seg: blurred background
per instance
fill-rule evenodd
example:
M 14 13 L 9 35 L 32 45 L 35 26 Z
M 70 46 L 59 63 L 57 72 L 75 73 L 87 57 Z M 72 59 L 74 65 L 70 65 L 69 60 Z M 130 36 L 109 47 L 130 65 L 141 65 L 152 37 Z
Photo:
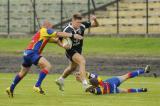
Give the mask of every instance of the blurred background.
M 90 14 L 95 14 L 100 24 L 100 27 L 86 31 L 87 34 L 98 35 L 112 36 L 137 35 L 152 36 L 160 34 L 160 0 L 0 0 L 0 35 L 4 35 L 8 36 L 13 34 L 18 36 L 18 34 L 23 35 L 33 33 L 38 29 L 37 18 L 41 24 L 44 20 L 48 20 L 54 23 L 56 29 L 62 30 L 65 24 L 70 21 L 72 14 L 79 12 L 88 20 Z M 36 13 L 37 15 L 38 17 L 36 17 Z

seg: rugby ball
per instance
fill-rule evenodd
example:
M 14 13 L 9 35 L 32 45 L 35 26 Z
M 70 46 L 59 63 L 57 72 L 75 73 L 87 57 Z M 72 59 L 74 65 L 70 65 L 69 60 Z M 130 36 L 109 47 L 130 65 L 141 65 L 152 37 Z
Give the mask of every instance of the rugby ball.
M 69 50 L 72 46 L 72 42 L 70 38 L 63 38 L 62 42 L 63 46 L 67 46 L 68 44 L 69 48 L 68 48 Z

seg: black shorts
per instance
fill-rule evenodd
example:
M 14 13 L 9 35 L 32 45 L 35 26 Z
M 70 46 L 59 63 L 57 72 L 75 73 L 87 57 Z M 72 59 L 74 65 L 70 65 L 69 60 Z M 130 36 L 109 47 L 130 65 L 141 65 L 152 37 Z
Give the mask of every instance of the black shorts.
M 72 50 L 66 50 L 66 57 L 72 61 L 73 61 L 72 58 L 75 53 L 77 53 L 81 54 L 82 50 L 83 49 L 76 49 L 78 50 L 74 49 L 70 49 Z

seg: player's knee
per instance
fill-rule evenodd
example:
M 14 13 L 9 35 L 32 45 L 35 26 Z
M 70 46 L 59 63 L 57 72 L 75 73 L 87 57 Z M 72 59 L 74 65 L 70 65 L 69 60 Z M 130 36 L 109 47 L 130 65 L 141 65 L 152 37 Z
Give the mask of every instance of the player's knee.
M 48 71 L 52 69 L 52 65 L 50 63 L 48 65 L 47 63 L 46 69 L 47 67 Z
M 24 75 L 24 73 L 20 72 L 17 74 L 21 77 L 25 76 Z

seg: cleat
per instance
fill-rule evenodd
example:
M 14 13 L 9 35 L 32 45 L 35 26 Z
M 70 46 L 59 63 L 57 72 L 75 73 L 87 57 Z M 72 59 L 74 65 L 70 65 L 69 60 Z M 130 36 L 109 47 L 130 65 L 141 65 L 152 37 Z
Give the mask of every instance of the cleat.
M 55 82 L 59 87 L 60 92 L 61 91 L 64 91 L 64 81 L 59 79 L 58 78 Z
M 45 92 L 41 89 L 43 88 L 34 86 L 33 89 L 35 92 L 45 95 Z
M 155 73 L 153 73 L 154 78 L 157 78 L 157 74 Z
M 144 68 L 145 72 L 145 73 L 149 73 L 151 69 L 150 65 L 148 65 Z
M 142 88 L 143 93 L 144 92 L 147 92 L 148 91 L 147 88 Z
M 6 92 L 10 98 L 11 98 L 15 97 L 13 95 L 13 90 L 12 92 L 9 86 L 6 90 Z

